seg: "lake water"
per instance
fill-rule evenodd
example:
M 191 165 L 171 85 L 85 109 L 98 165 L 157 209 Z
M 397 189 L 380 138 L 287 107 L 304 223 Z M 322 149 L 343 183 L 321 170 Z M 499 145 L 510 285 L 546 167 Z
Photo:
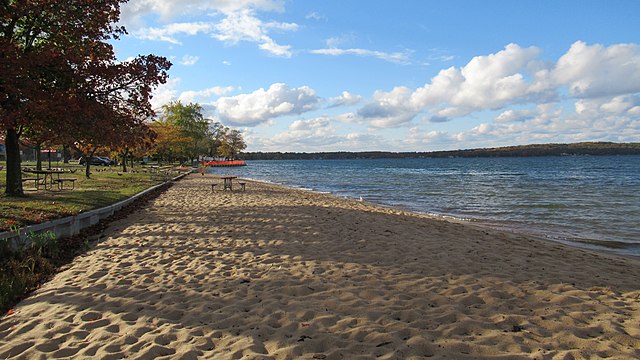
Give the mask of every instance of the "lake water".
M 640 156 L 566 156 L 568 157 L 412 159 L 249 161 L 247 167 L 233 168 L 213 168 L 208 171 L 215 174 L 227 173 L 253 179 L 329 193 L 439 216 L 449 216 L 512 231 L 536 235 L 579 246 L 640 256 Z

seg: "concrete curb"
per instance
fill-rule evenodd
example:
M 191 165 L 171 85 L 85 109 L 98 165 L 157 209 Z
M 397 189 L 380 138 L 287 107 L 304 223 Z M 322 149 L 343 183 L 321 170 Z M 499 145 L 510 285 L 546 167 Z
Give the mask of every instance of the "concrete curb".
M 160 184 L 156 185 L 117 203 L 98 209 L 91 210 L 80 214 L 20 228 L 17 232 L 9 231 L 0 233 L 0 240 L 7 241 L 10 248 L 17 249 L 20 242 L 28 241 L 29 236 L 33 233 L 41 233 L 49 231 L 54 232 L 57 238 L 61 238 L 76 235 L 82 230 L 96 224 L 101 220 L 110 216 L 124 207 L 136 201 L 141 197 L 148 193 L 168 184 L 168 183 L 177 181 L 190 173 L 184 173 Z

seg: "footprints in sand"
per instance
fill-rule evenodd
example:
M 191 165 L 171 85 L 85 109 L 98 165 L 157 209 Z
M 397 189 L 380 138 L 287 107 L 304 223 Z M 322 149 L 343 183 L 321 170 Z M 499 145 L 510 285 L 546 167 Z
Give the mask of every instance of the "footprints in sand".
M 175 184 L 165 195 L 109 230 L 104 241 L 41 289 L 0 322 L 0 358 L 154 358 L 177 359 L 218 358 L 256 359 L 423 358 L 438 356 L 476 358 L 491 355 L 500 357 L 577 358 L 583 349 L 595 348 L 588 356 L 632 358 L 640 347 L 638 294 L 605 287 L 601 280 L 589 282 L 580 274 L 551 280 L 544 274 L 563 265 L 547 263 L 554 258 L 537 248 L 538 256 L 526 259 L 524 266 L 548 269 L 528 277 L 515 257 L 505 261 L 484 234 L 462 226 L 428 222 L 422 216 L 402 217 L 398 212 L 308 192 L 286 191 L 270 185 L 255 184 L 240 198 L 234 193 L 203 197 L 201 178 L 192 177 Z M 631 285 L 635 272 L 624 275 L 601 274 Z M 466 244 L 458 238 L 475 238 L 480 235 L 486 248 Z M 580 287 L 579 279 L 589 285 Z

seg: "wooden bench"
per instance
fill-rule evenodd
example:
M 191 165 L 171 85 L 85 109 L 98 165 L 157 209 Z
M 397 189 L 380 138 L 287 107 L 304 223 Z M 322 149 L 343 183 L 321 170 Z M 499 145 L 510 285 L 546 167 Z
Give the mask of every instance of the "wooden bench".
M 58 183 L 59 190 L 60 190 L 64 189 L 64 183 L 67 182 L 71 182 L 71 189 L 74 189 L 75 185 L 76 178 L 60 178 L 60 179 L 53 180 Z
M 215 192 L 215 188 L 217 185 L 216 183 L 212 183 L 211 186 L 212 193 L 213 192 Z
M 241 181 L 237 183 L 239 184 L 241 189 L 239 190 L 244 191 L 245 191 L 246 182 L 244 182 Z

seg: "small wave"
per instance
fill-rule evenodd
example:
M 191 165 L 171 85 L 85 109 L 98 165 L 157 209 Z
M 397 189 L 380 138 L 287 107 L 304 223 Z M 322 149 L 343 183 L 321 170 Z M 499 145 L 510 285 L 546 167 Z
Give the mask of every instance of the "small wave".
M 568 206 L 564 204 L 556 204 L 552 203 L 546 204 L 535 204 L 529 203 L 527 204 L 522 204 L 516 205 L 516 207 L 525 208 L 537 208 L 552 209 L 556 209 L 567 208 Z
M 619 241 L 609 240 L 584 239 L 568 239 L 568 241 L 583 244 L 593 245 L 606 248 L 615 249 L 627 250 L 636 249 L 640 249 L 640 243 L 635 243 Z

